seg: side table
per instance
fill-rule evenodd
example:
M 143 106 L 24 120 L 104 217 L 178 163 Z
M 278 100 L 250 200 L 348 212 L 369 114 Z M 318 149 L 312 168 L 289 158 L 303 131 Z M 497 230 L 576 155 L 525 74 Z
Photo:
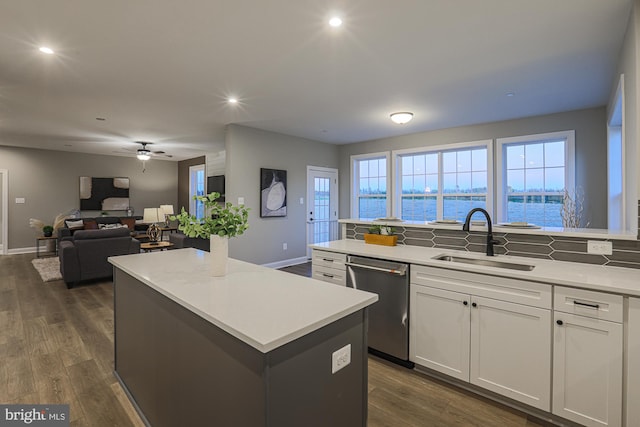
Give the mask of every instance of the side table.
M 156 250 L 165 250 L 170 248 L 174 246 L 174 244 L 170 242 L 160 241 L 156 243 L 158 244 L 153 244 L 149 242 L 143 243 L 140 244 L 140 248 L 145 252 L 150 252 Z
M 56 236 L 44 237 L 46 236 L 38 236 L 40 237 L 36 237 L 36 257 L 39 258 L 40 256 L 40 243 L 43 241 L 47 242 L 53 240 L 54 242 L 54 247 L 55 247 L 53 255 L 57 256 L 58 252 L 58 248 L 57 243 L 58 237 Z

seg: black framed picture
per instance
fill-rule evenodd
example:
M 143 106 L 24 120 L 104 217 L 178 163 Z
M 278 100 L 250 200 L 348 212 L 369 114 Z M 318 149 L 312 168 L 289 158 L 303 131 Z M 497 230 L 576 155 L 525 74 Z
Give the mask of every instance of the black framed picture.
M 287 213 L 286 174 L 286 170 L 270 169 L 261 167 L 260 172 L 261 179 L 260 188 L 260 200 L 261 204 L 260 217 L 285 217 Z

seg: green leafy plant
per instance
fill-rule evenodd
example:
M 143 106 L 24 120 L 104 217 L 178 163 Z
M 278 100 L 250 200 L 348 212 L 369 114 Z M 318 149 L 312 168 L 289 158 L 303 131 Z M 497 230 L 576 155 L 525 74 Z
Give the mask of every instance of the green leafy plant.
M 43 234 L 46 236 L 51 236 L 54 230 L 54 227 L 50 225 L 46 225 L 42 227 Z
M 199 219 L 185 211 L 184 206 L 180 214 L 176 215 L 170 216 L 170 220 L 177 220 L 179 223 L 178 229 L 189 237 L 198 237 L 207 239 L 212 235 L 232 237 L 242 235 L 248 227 L 248 217 L 249 209 L 242 206 L 234 206 L 229 202 L 223 204 L 215 201 L 221 196 L 219 192 L 214 192 L 203 196 L 194 196 L 193 199 L 203 203 L 205 207 L 205 218 Z
M 372 225 L 368 230 L 370 234 L 392 235 L 395 231 L 393 227 L 387 225 L 377 224 L 376 225 Z

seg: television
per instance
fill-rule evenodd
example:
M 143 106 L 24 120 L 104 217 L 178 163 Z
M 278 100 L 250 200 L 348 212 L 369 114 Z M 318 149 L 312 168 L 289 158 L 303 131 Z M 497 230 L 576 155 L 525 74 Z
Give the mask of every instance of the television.
M 214 176 L 209 176 L 207 179 L 207 192 L 208 194 L 212 192 L 217 192 L 221 194 L 220 198 L 216 200 L 221 202 L 225 202 L 225 175 L 216 175 Z

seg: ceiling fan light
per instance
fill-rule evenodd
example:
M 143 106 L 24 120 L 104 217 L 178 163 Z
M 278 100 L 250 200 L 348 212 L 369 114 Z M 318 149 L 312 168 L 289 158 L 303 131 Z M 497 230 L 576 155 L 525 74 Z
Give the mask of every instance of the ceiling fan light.
M 393 122 L 399 124 L 405 124 L 412 120 L 413 116 L 413 113 L 409 112 L 397 112 L 391 114 L 390 117 Z
M 146 161 L 150 159 L 151 157 L 151 153 L 149 150 L 143 149 L 141 149 L 137 151 L 137 159 L 141 160 L 142 161 Z

